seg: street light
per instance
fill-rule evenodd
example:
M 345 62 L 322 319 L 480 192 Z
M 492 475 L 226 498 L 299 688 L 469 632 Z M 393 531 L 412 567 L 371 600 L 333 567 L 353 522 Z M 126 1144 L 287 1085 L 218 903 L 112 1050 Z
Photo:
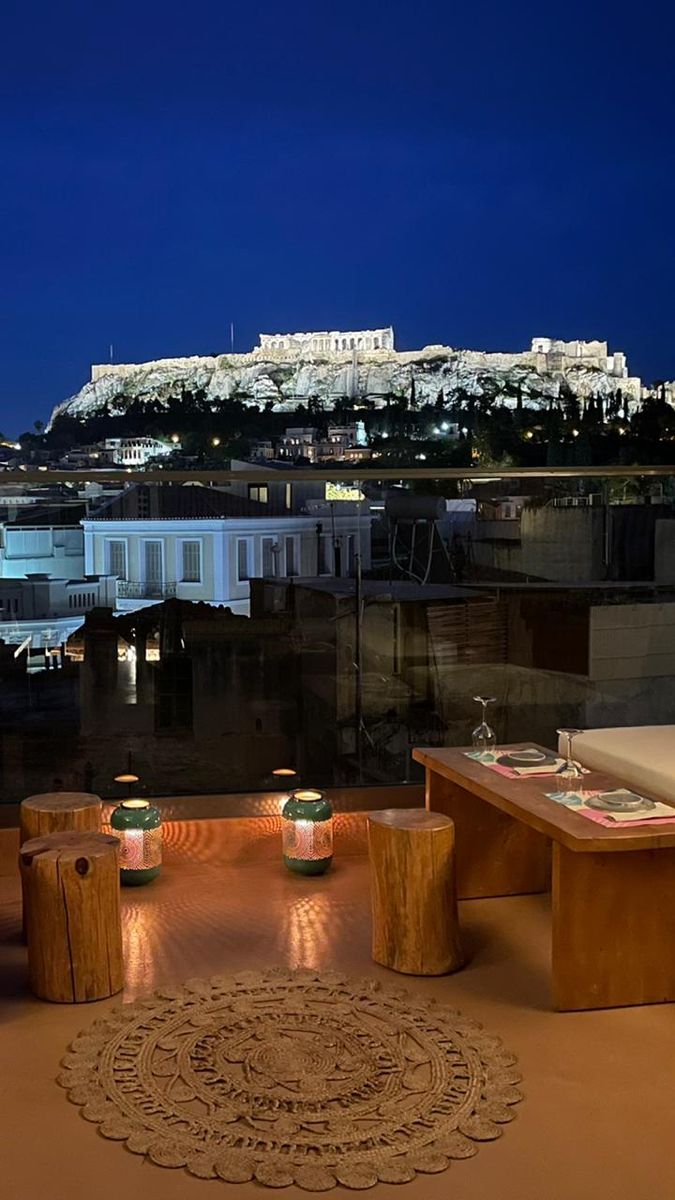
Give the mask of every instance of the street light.
M 212 438 L 212 442 L 211 443 L 213 447 L 218 447 L 220 444 L 221 439 L 217 436 Z

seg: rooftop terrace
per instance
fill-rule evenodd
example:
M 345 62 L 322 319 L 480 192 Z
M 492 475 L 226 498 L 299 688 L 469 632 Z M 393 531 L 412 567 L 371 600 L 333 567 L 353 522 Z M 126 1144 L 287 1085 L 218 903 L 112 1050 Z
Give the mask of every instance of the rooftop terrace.
M 470 958 L 464 969 L 446 977 L 402 979 L 371 962 L 368 871 L 363 814 L 353 813 L 338 817 L 335 867 L 323 878 L 302 878 L 285 872 L 279 857 L 279 816 L 168 821 L 164 873 L 151 887 L 122 892 L 126 971 L 124 1000 L 133 1000 L 161 986 L 217 973 L 272 966 L 338 968 L 358 976 L 401 982 L 416 993 L 452 1004 L 501 1037 L 520 1060 L 525 1098 L 503 1139 L 483 1145 L 475 1158 L 453 1163 L 450 1174 L 420 1176 L 402 1189 L 380 1183 L 370 1193 L 377 1199 L 403 1195 L 409 1200 L 438 1200 L 452 1194 L 464 1200 L 598 1200 L 651 1200 L 675 1194 L 675 1162 L 672 1155 L 670 1062 L 675 1058 L 675 1027 L 671 1004 L 566 1014 L 551 1011 L 549 997 L 550 912 L 546 895 L 461 902 L 460 919 Z M 0 894 L 1 1014 L 7 1099 L 3 1111 L 3 1194 L 25 1200 L 96 1197 L 107 1200 L 143 1195 L 148 1200 L 195 1200 L 222 1193 L 245 1200 L 264 1194 L 258 1185 L 213 1183 L 154 1166 L 98 1134 L 97 1127 L 83 1120 L 55 1083 L 60 1059 L 72 1037 L 119 1002 L 119 997 L 91 1005 L 51 1005 L 31 998 L 26 987 L 26 951 L 21 943 L 16 831 L 0 832 Z M 282 1195 L 297 1200 L 308 1194 L 290 1186 Z

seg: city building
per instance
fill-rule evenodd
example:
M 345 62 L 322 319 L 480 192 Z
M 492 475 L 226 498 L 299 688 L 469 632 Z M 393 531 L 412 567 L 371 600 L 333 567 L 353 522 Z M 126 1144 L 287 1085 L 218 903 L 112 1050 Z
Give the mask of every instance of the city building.
M 317 457 L 316 451 L 317 445 L 317 429 L 313 427 L 288 427 L 282 439 L 278 441 L 276 449 L 279 459 L 293 461 L 299 458 L 304 458 L 311 462 L 315 462 Z
M 137 485 L 131 486 L 83 520 L 86 572 L 114 575 L 118 580 L 117 607 L 123 612 L 172 596 L 181 599 L 228 605 L 237 613 L 247 614 L 249 606 L 249 580 L 261 576 L 282 577 L 350 575 L 358 552 L 365 570 L 370 565 L 370 522 L 357 505 L 327 505 L 312 512 L 270 511 L 268 484 L 260 484 L 256 500 L 235 492 L 193 485 Z
M 311 463 L 330 460 L 341 461 L 367 461 L 372 454 L 367 446 L 367 437 L 363 420 L 346 426 L 328 425 L 326 436 L 322 438 L 315 427 L 290 427 L 286 429 L 284 437 L 277 442 L 277 454 L 280 460 L 293 461 L 299 458 L 305 458 Z
M 91 576 L 79 578 L 56 578 L 40 573 L 32 573 L 23 578 L 0 578 L 0 642 L 13 646 L 22 646 L 27 653 L 29 665 L 44 668 L 52 652 L 58 652 L 75 630 L 81 626 L 86 613 L 97 606 L 109 607 L 115 604 L 116 579 L 106 576 Z
M 274 459 L 275 453 L 273 442 L 269 439 L 255 439 L 250 442 L 250 455 L 253 460 L 269 461 Z
M 180 448 L 180 441 L 164 442 L 154 437 L 107 438 L 101 444 L 101 450 L 104 455 L 109 456 L 114 464 L 126 467 L 137 467 L 146 465 L 150 460 L 167 457 Z
M 38 502 L 5 509 L 4 519 L 0 520 L 0 578 L 22 578 L 34 573 L 41 573 L 49 577 L 74 578 L 84 575 L 84 539 L 80 521 L 85 513 L 85 506 L 79 503 L 46 505 Z

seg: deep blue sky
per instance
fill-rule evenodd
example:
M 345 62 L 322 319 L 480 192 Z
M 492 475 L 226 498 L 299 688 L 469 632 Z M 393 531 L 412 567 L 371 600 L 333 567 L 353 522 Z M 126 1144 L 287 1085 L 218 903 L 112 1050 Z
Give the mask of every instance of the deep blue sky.
M 533 334 L 608 338 L 646 378 L 675 377 L 675 169 L 675 17 L 670 4 L 536 3 L 435 0 L 279 0 L 106 3 L 4 0 L 0 38 L 0 429 L 17 434 L 86 382 L 89 362 L 106 360 L 111 340 L 118 362 L 227 349 L 234 319 L 237 350 L 251 347 L 260 331 L 395 325 L 399 346 L 410 349 L 429 342 L 490 349 L 524 349 Z

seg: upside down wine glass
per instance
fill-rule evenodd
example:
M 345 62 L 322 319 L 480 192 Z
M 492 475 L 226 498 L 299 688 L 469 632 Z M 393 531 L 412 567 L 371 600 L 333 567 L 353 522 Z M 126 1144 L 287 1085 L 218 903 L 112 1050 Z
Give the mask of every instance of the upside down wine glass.
M 476 696 L 472 699 L 482 705 L 482 719 L 480 723 L 472 732 L 472 744 L 475 749 L 485 751 L 489 751 L 493 750 L 496 744 L 496 733 L 488 723 L 486 717 L 488 705 L 496 702 L 496 697 L 488 697 Z
M 561 791 L 576 791 L 578 787 L 578 782 L 583 776 L 583 770 L 580 763 L 572 758 L 572 745 L 574 737 L 583 731 L 577 728 L 561 728 L 556 731 L 564 740 L 565 752 L 566 757 L 563 765 L 558 772 L 561 783 Z

